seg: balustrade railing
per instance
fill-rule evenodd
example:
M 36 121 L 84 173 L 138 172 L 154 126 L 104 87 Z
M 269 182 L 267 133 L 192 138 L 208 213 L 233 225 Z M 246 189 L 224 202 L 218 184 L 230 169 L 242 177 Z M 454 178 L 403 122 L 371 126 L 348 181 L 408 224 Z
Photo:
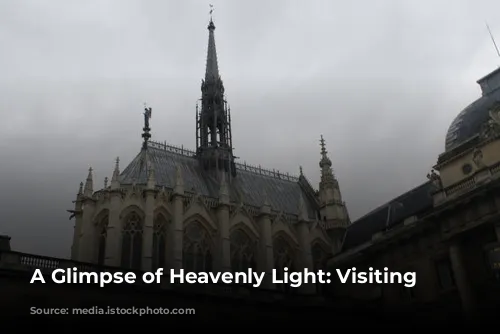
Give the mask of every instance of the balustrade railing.
M 235 164 L 237 169 L 243 170 L 257 174 L 268 176 L 275 178 L 294 182 L 298 182 L 299 178 L 288 173 L 284 173 L 274 169 L 273 170 L 269 169 L 263 168 L 259 165 L 259 166 L 247 164 L 246 162 L 241 163 L 237 162 Z M 188 157 L 192 157 L 196 155 L 196 152 L 185 148 L 182 146 L 177 146 L 169 145 L 165 142 L 162 143 L 153 141 L 149 141 L 147 146 L 154 148 L 170 152 L 184 156 Z
M 58 269 L 76 268 L 80 272 L 108 272 L 112 273 L 117 272 L 134 272 L 138 278 L 135 284 L 143 284 L 141 278 L 144 272 L 137 270 L 131 270 L 118 267 L 104 266 L 83 262 L 24 253 L 11 251 L 0 251 L 0 269 L 28 271 L 33 271 L 38 268 L 45 274 L 50 274 L 53 270 Z M 215 283 L 217 284 L 191 284 L 169 283 L 168 271 L 163 273 L 163 279 L 161 284 L 155 284 L 158 289 L 178 290 L 189 292 L 196 292 L 214 295 L 222 295 L 235 298 L 248 297 L 253 299 L 270 300 L 278 300 L 282 299 L 286 296 L 278 291 L 260 288 L 253 288 L 246 285 Z

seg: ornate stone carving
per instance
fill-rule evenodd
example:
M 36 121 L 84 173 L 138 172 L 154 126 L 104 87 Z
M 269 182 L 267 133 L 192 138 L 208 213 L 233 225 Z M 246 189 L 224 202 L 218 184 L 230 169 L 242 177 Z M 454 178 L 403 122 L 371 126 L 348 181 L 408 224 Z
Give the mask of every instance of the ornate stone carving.
M 434 171 L 436 170 L 432 170 L 431 173 L 427 174 L 427 178 L 432 182 L 436 190 L 441 190 L 442 188 L 442 184 L 440 176 Z
M 483 154 L 481 150 L 476 148 L 473 152 L 473 157 L 472 159 L 477 168 L 481 168 L 484 167 L 483 158 Z
M 485 123 L 483 125 L 480 134 L 481 138 L 485 139 L 493 137 L 500 135 L 500 106 L 497 106 L 489 111 L 489 120 Z

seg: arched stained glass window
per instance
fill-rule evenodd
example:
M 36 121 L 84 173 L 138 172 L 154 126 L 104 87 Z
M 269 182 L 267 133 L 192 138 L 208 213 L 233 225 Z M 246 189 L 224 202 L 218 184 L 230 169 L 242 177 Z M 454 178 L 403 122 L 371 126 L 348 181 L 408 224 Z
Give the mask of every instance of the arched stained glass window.
M 97 231 L 97 245 L 98 249 L 97 254 L 97 264 L 100 265 L 104 265 L 105 263 L 106 242 L 107 238 L 107 232 L 109 221 L 109 216 L 107 215 L 98 221 L 96 227 Z
M 256 242 L 250 238 L 250 237 L 247 233 L 240 229 L 238 229 L 231 233 L 230 240 L 230 245 L 231 267 L 233 272 L 245 272 L 250 269 L 256 270 Z
M 143 221 L 137 212 L 132 212 L 125 217 L 122 233 L 122 248 L 121 267 L 139 270 L 141 269 L 142 246 L 143 226 Z
M 159 268 L 166 268 L 166 244 L 167 230 L 168 220 L 161 214 L 156 216 L 154 221 L 152 258 L 152 269 L 155 270 Z
M 329 254 L 319 243 L 315 243 L 312 247 L 311 252 L 312 250 L 312 255 L 314 268 L 313 268 L 315 272 L 321 270 L 325 271 L 326 269 L 326 263 L 329 256 Z M 318 282 L 316 284 L 316 291 L 318 294 L 322 294 L 323 290 L 323 284 L 322 284 Z
M 183 250 L 183 270 L 195 272 L 210 272 L 212 269 L 212 241 L 208 232 L 197 220 L 187 225 L 184 231 Z
M 279 236 L 274 239 L 273 246 L 274 259 L 275 267 L 277 275 L 276 275 L 279 280 L 283 279 L 284 275 L 284 268 L 288 268 L 288 272 L 294 271 L 294 263 L 295 253 L 291 245 L 283 237 Z M 295 288 L 290 287 L 290 285 L 285 283 L 281 284 L 277 283 L 276 287 L 286 293 L 293 293 Z

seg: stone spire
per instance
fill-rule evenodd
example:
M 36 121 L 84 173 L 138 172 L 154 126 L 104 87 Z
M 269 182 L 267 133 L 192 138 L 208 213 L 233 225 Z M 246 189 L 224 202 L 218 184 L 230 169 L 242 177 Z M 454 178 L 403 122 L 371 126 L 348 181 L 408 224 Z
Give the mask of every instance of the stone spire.
M 78 195 L 83 195 L 83 189 L 84 183 L 82 182 L 80 182 L 79 186 Z
M 333 185 L 335 178 L 333 174 L 332 166 L 332 162 L 331 161 L 327 155 L 326 144 L 322 134 L 321 137 L 320 141 L 321 149 L 321 159 L 319 163 L 319 165 L 321 169 L 321 178 L 320 189 L 322 185 L 324 187 L 326 186 Z
M 118 189 L 120 186 L 120 182 L 119 178 L 120 174 L 119 163 L 120 160 L 119 157 L 117 157 L 115 162 L 115 166 L 112 177 L 111 182 L 111 188 L 114 189 Z
M 236 176 L 236 169 L 233 156 L 230 112 L 224 94 L 224 86 L 219 71 L 214 32 L 215 26 L 211 18 L 208 27 L 209 35 L 208 42 L 205 77 L 201 86 L 202 95 L 201 102 L 201 110 L 197 105 L 196 112 L 196 119 L 197 125 L 196 134 L 196 148 L 197 156 L 205 170 L 210 172 L 214 178 L 220 182 L 225 174 L 226 182 L 230 182 L 232 177 Z
M 218 65 L 217 54 L 216 49 L 214 32 L 215 28 L 212 18 L 211 17 L 209 24 L 207 28 L 209 31 L 209 36 L 207 54 L 206 65 L 205 82 L 215 82 L 216 80 L 220 80 Z
M 319 187 L 320 215 L 324 225 L 324 227 L 332 243 L 332 251 L 335 255 L 340 250 L 345 230 L 349 223 L 348 219 L 347 210 L 344 202 L 343 202 L 338 182 L 333 173 L 332 168 L 332 163 L 327 154 L 327 152 L 324 138 L 321 135 L 321 159 L 319 163 L 321 170 L 321 179 Z
M 91 166 L 89 169 L 89 170 L 85 185 L 84 190 L 84 196 L 89 197 L 91 197 L 93 193 L 93 170 Z

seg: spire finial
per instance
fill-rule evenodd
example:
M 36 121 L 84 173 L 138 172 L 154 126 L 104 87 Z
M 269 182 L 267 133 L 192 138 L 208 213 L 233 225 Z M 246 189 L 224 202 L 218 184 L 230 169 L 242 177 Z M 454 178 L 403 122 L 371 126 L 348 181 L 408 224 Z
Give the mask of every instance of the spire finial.
M 104 188 L 106 189 L 108 186 L 108 177 L 105 177 L 104 182 Z
M 304 167 L 300 166 L 299 167 L 300 176 L 303 176 L 303 168 Z
M 325 141 L 323 137 L 323 135 L 321 135 L 320 143 L 321 149 L 321 159 L 319 163 L 319 165 L 322 170 L 322 175 L 332 174 L 331 167 L 332 164 L 330 159 L 328 158 Z
M 118 156 L 115 161 L 115 166 L 112 177 L 111 182 L 111 188 L 114 189 L 118 188 L 120 171 L 119 168 L 119 162 L 120 160 Z
M 325 141 L 323 137 L 323 135 L 321 135 L 320 143 L 321 149 L 321 155 L 324 157 L 326 157 L 326 155 L 328 152 L 326 150 L 326 145 Z

